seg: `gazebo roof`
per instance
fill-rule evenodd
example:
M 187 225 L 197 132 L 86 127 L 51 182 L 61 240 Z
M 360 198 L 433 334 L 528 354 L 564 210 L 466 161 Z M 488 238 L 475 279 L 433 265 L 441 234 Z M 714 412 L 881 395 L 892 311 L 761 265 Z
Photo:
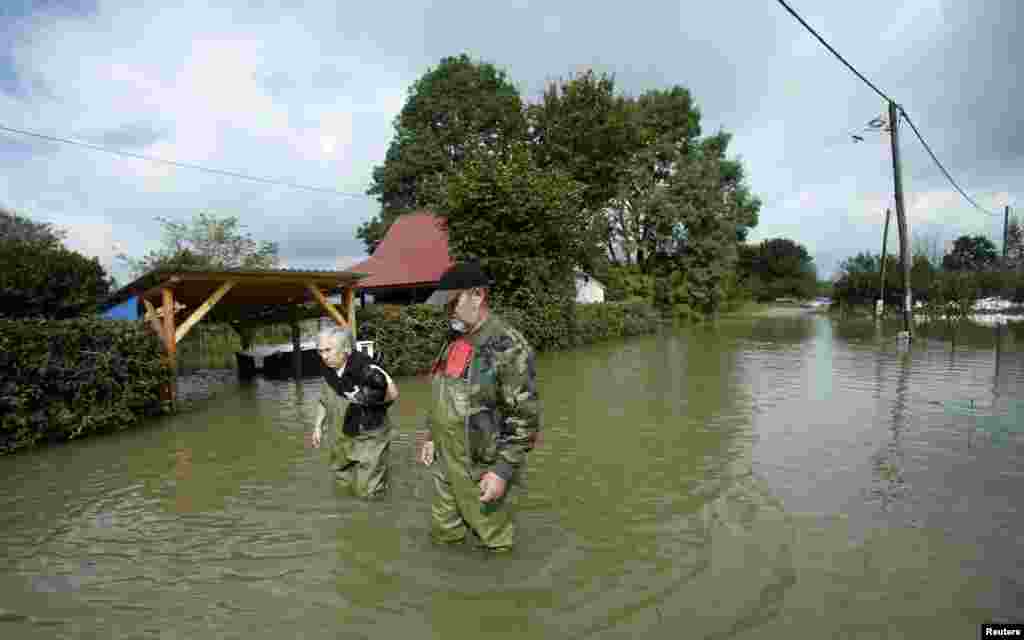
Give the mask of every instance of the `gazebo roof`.
M 367 274 L 349 270 L 335 271 L 285 269 L 225 269 L 221 270 L 175 269 L 150 272 L 138 278 L 109 296 L 99 307 L 104 311 L 137 296 L 159 307 L 163 287 L 173 288 L 175 300 L 189 307 L 198 307 L 227 281 L 233 281 L 234 285 L 220 300 L 219 305 L 260 306 L 308 302 L 314 300 L 307 284 L 312 284 L 329 295 L 345 288 L 353 287 Z

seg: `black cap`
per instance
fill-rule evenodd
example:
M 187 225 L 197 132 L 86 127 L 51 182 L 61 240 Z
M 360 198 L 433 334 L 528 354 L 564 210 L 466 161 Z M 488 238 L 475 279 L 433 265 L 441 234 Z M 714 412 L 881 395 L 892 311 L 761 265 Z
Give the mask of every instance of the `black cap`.
M 483 270 L 478 261 L 468 261 L 454 264 L 441 276 L 438 287 L 425 304 L 437 304 L 444 305 L 451 299 L 451 292 L 479 287 L 488 287 L 493 284 Z

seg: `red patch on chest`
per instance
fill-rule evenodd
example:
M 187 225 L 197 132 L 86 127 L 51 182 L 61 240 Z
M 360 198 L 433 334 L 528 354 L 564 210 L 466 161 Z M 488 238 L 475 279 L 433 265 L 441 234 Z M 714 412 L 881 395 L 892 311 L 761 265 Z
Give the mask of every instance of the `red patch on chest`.
M 473 351 L 473 345 L 466 341 L 461 339 L 453 342 L 448 351 L 448 355 L 444 369 L 444 375 L 450 378 L 458 378 L 462 376 L 472 357 Z

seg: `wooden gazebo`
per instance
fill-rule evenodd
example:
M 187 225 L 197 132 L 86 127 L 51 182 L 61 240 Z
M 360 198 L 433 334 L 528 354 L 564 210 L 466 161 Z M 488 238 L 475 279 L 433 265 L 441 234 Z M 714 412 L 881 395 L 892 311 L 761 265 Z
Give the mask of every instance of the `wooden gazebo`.
M 351 271 L 255 270 L 180 270 L 151 272 L 130 283 L 111 296 L 103 306 L 108 308 L 136 297 L 145 308 L 144 318 L 161 340 L 171 367 L 176 370 L 176 346 L 194 326 L 216 306 L 233 308 L 233 316 L 240 318 L 265 312 L 268 307 L 290 306 L 294 311 L 299 304 L 316 301 L 330 317 L 342 326 L 351 326 L 355 332 L 355 312 L 353 293 L 357 282 L 368 274 Z M 297 368 L 301 357 L 297 315 L 292 313 L 292 338 Z M 327 296 L 341 293 L 341 310 L 329 302 Z M 167 391 L 172 404 L 177 393 L 173 385 Z M 176 315 L 182 316 L 180 323 Z

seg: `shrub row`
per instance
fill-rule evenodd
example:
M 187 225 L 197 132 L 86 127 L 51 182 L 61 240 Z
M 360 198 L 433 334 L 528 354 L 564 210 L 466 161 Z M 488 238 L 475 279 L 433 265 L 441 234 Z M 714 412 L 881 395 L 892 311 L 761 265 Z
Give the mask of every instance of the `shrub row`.
M 0 320 L 0 453 L 7 453 L 44 441 L 70 440 L 94 433 L 120 430 L 138 423 L 143 417 L 164 412 L 167 408 L 160 400 L 160 388 L 171 381 L 172 372 L 162 358 L 162 348 L 157 338 L 139 323 L 98 319 L 72 320 Z
M 537 351 L 550 351 L 624 337 L 653 333 L 660 323 L 659 316 L 650 305 L 644 302 L 610 303 L 566 306 L 550 302 L 533 309 L 510 308 L 496 305 L 495 311 L 522 333 Z M 359 339 L 372 340 L 384 355 L 389 372 L 396 376 L 418 375 L 426 372 L 446 337 L 448 329 L 443 310 L 427 305 L 397 306 L 372 305 L 360 310 L 357 318 Z
M 94 319 L 69 320 L 0 320 L 0 455 L 40 443 L 70 440 L 96 433 L 116 431 L 135 425 L 144 417 L 165 412 L 169 409 L 160 399 L 160 388 L 171 381 L 172 371 L 166 366 L 160 342 L 141 322 Z M 496 311 L 521 332 L 539 352 L 654 332 L 661 321 L 651 305 L 641 301 L 584 305 L 567 304 L 552 300 L 535 300 L 521 308 L 496 306 Z M 412 376 L 426 372 L 449 331 L 442 308 L 425 305 L 403 306 L 371 305 L 357 312 L 359 339 L 375 341 L 393 376 Z M 238 340 L 228 326 L 210 325 L 208 338 L 219 353 Z M 317 326 L 315 321 L 303 323 L 306 336 Z

